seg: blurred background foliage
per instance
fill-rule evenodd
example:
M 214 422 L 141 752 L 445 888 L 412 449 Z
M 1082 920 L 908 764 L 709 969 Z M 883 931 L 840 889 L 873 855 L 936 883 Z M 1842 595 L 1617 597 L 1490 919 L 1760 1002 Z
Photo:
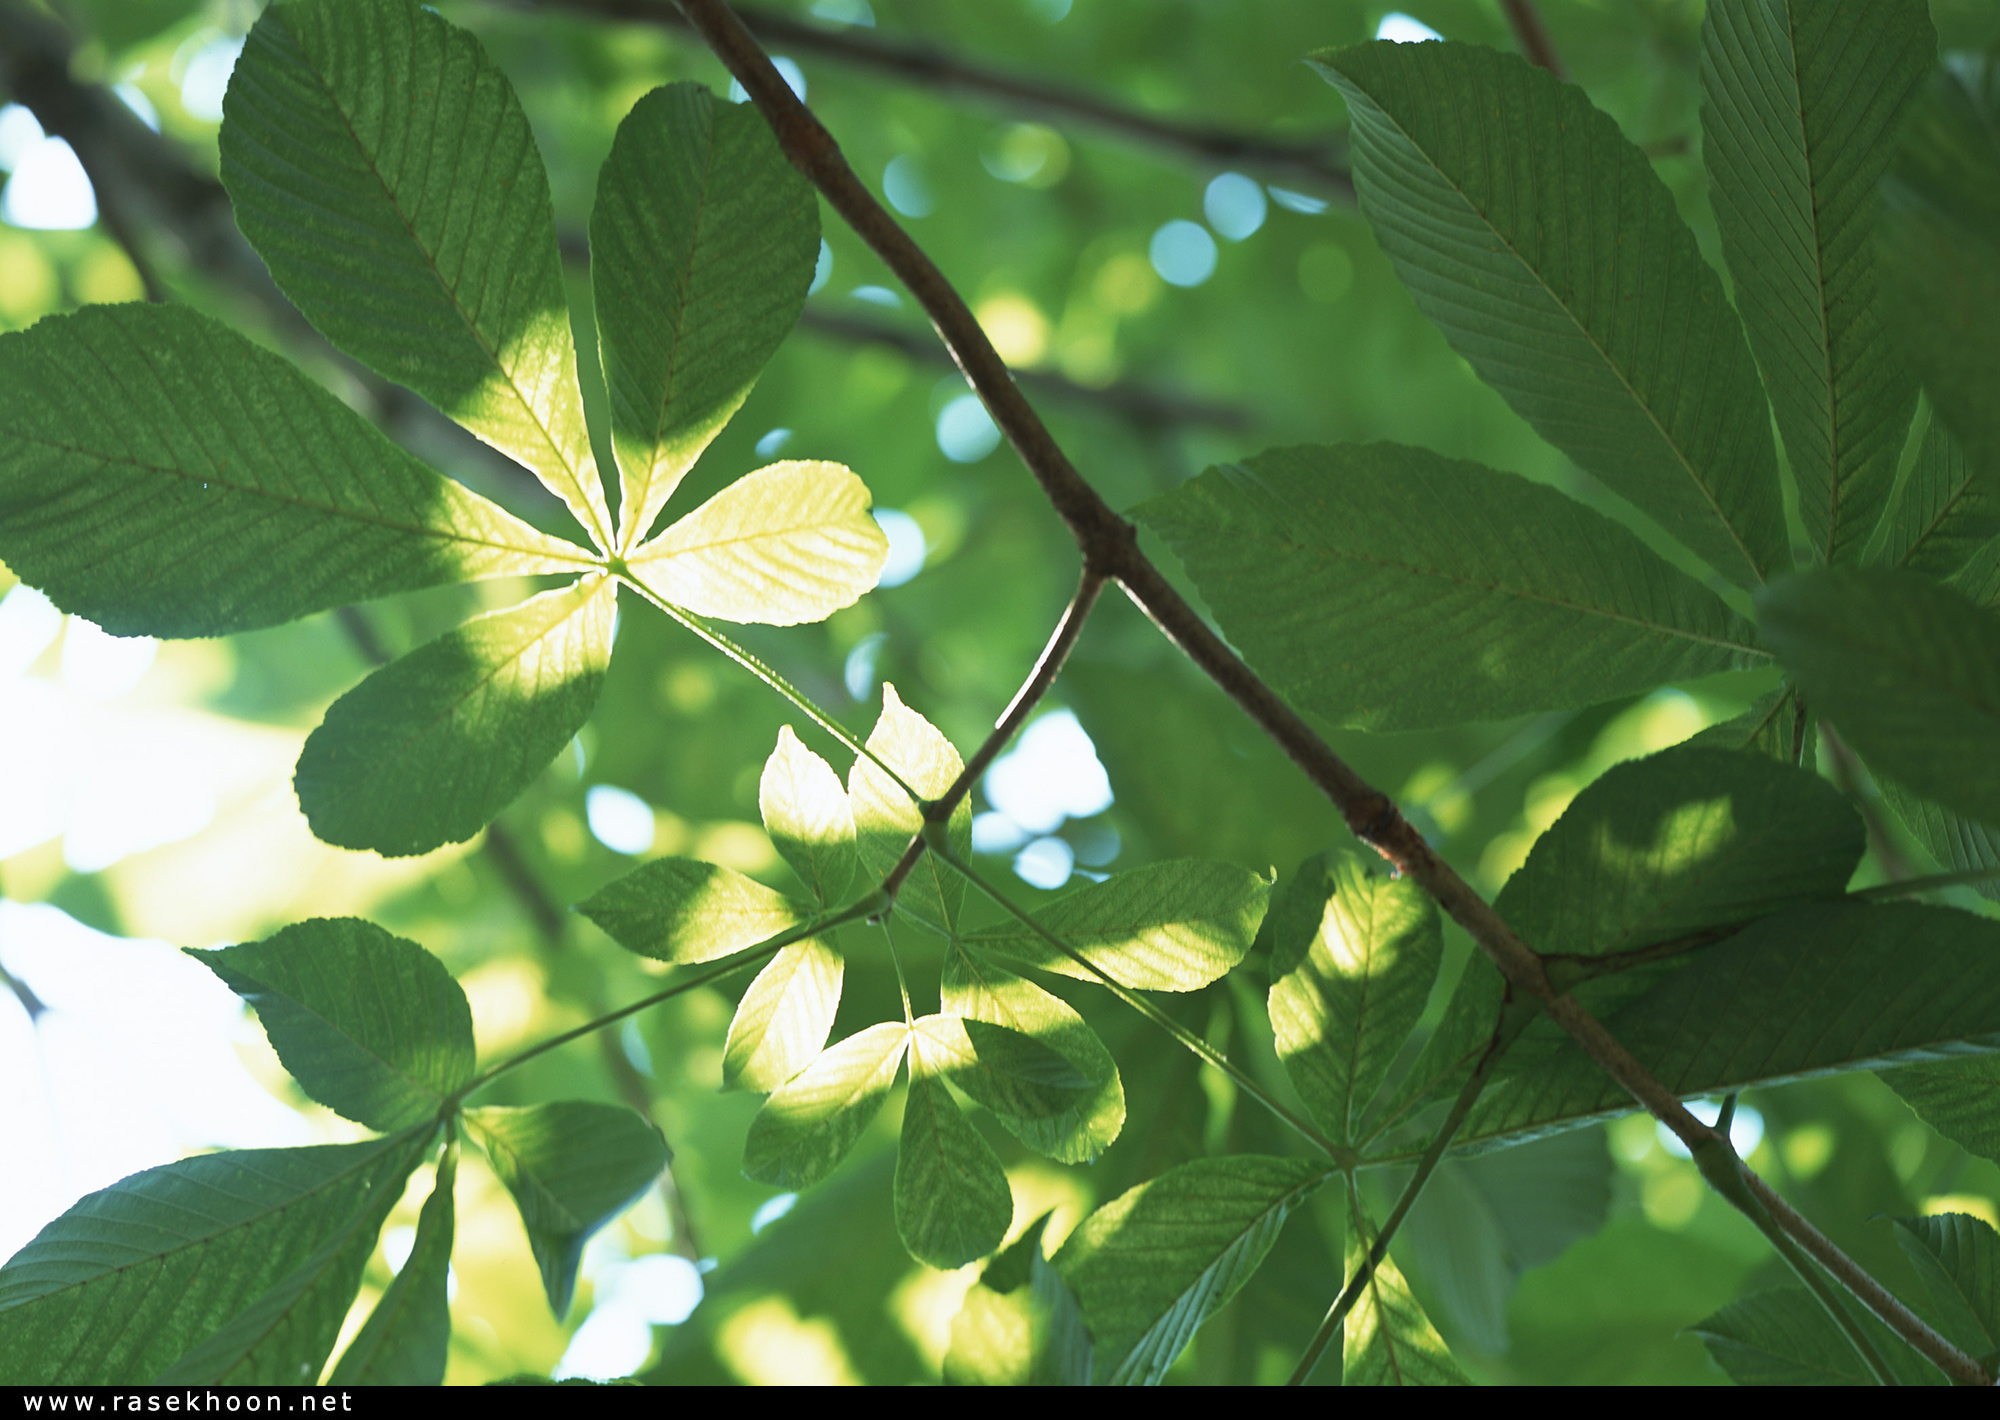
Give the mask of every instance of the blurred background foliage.
M 290 765 L 324 708 L 373 664 L 447 630 L 492 592 L 451 588 L 214 643 L 115 642 L 18 588 L 0 606 L 0 1050 L 11 1177 L 0 1183 L 0 1254 L 12 1251 L 77 1196 L 133 1170 L 207 1147 L 342 1140 L 352 1127 L 302 1100 L 235 1001 L 169 949 L 250 940 L 309 915 L 366 915 L 435 951 L 465 983 L 490 1057 L 640 995 L 650 971 L 566 908 L 648 855 L 704 857 L 781 885 L 786 874 L 757 821 L 757 779 L 787 709 L 745 673 L 634 603 L 596 716 L 571 750 L 479 841 L 395 862 L 315 844 L 290 794 Z M 1202 0 L 825 0 L 756 11 L 794 26 L 769 36 L 848 155 L 968 297 L 1080 469 L 1119 507 L 1222 461 L 1292 442 L 1399 440 L 1519 472 L 1652 529 L 1540 440 L 1448 348 L 1393 277 L 1341 178 L 1342 102 L 1299 61 L 1308 51 L 1416 31 L 1514 48 L 1497 0 L 1206 3 Z M 691 1381 L 936 1381 L 973 1272 L 934 1273 L 903 1253 L 889 1209 L 893 1106 L 836 1179 L 793 1205 L 737 1168 L 755 1097 L 719 1093 L 721 1045 L 743 978 L 695 993 L 506 1078 L 491 1102 L 591 1096 L 646 1108 L 676 1151 L 670 1178 L 593 1244 L 572 1316 L 549 1317 L 511 1207 L 475 1157 L 461 1171 L 451 1382 L 533 1371 Z M 910 304 L 856 238 L 831 221 L 807 317 L 677 497 L 681 509 L 777 455 L 845 461 L 866 479 L 893 537 L 892 581 L 821 626 L 742 631 L 753 651 L 864 732 L 887 680 L 966 750 L 981 739 L 1033 661 L 1074 583 L 1075 551 Z M 161 296 L 210 310 L 291 355 L 443 469 L 553 530 L 568 516 L 532 482 L 320 346 L 212 231 L 219 97 L 254 0 L 0 0 L 0 327 L 89 303 Z M 1396 1249 L 1436 1322 L 1473 1374 L 1496 1381 L 1720 1382 L 1688 1324 L 1779 1277 L 1765 1247 L 1642 1117 L 1446 1168 Z M 1040 891 L 1084 873 L 1197 854 L 1284 873 L 1343 838 L 1333 810 L 1123 599 L 1107 598 L 1048 705 L 1056 720 L 980 798 L 979 849 Z M 1399 797 L 1459 869 L 1490 893 L 1595 774 L 1735 714 L 1775 682 L 1751 673 L 1580 711 L 1417 735 L 1330 734 L 1358 770 Z M 662 3 L 438 4 L 477 34 L 516 84 L 550 170 L 580 335 L 590 328 L 584 236 L 598 169 L 625 110 L 658 83 L 729 80 Z M 1935 1136 L 1868 1075 L 1754 1093 L 1739 1116 L 1739 1145 L 1842 1245 L 1894 1286 L 1913 1281 L 1882 1216 L 1954 1208 L 1994 1219 L 2000 1172 Z M 1011 1171 L 1019 1230 L 1052 1208 L 1051 1242 L 1096 1204 L 1188 1156 L 1294 1147 L 1229 1084 L 1115 1005 L 1061 981 L 1119 1058 L 1130 1107 L 1123 1137 L 1092 1167 L 1061 1169 L 987 1128 Z M 1543 0 L 1544 18 L 1570 74 L 1648 153 L 1714 258 L 1697 138 L 1698 0 Z M 1214 1383 L 1282 1380 L 1337 1287 L 1344 1221 L 1331 1190 L 1297 1215 L 1263 1271 L 1196 1339 L 1171 1378 Z M 1231 978 L 1170 1007 L 1290 1097 L 1271 1050 L 1257 955 Z M 838 1038 L 898 1009 L 880 933 L 851 930 Z M 2000 39 L 1991 0 L 1932 0 L 1947 49 Z M 422 1176 L 370 1271 L 364 1309 L 408 1250 Z M 167 141 L 136 173 L 104 158 L 133 142 L 132 119 Z M 1031 82 L 1055 97 L 968 82 L 955 65 Z M 1884 852 L 1923 864 L 1914 842 L 1886 838 L 1862 870 L 1882 877 Z M 1470 949 L 1456 937 L 1433 1010 Z M 914 58 L 894 73 L 867 57 L 898 46 Z

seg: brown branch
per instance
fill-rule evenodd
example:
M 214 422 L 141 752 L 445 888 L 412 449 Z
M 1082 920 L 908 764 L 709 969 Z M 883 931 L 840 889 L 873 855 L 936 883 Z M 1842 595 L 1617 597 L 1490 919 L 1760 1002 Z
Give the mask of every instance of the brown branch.
M 1136 603 L 1262 727 L 1331 799 L 1353 832 L 1421 886 L 1474 940 L 1513 985 L 1526 991 L 1617 1083 L 1691 1149 L 1728 1148 L 1723 1136 L 1701 1122 L 1570 994 L 1556 992 L 1541 959 L 1415 831 L 1390 799 L 1357 775 L 1223 643 L 1140 550 L 1133 530 L 1080 475 L 1037 416 L 955 288 L 856 178 L 829 132 L 794 94 L 725 0 L 680 0 L 691 21 L 758 105 L 785 152 L 916 297 L 994 418 L 1082 549 L 1086 565 L 1115 575 Z M 1877 1314 L 1950 1375 L 1959 1352 L 1913 1317 Z M 1822 1263 L 1867 1302 L 1858 1284 L 1867 1275 L 1828 1241 Z
M 1501 0 L 1502 9 L 1526 57 L 1561 80 L 1567 80 L 1566 72 L 1532 0 Z
M 1205 123 L 1175 121 L 1111 102 L 1091 92 L 974 63 L 935 43 L 818 24 L 776 12 L 746 6 L 736 12 L 746 29 L 761 40 L 948 93 L 962 93 L 996 99 L 1015 112 L 1088 125 L 1135 142 L 1224 167 L 1235 167 L 1325 190 L 1351 203 L 1355 191 L 1345 160 L 1345 134 L 1336 133 L 1305 140 L 1280 140 Z M 544 0 L 544 4 L 622 20 L 682 26 L 688 24 L 666 0 Z

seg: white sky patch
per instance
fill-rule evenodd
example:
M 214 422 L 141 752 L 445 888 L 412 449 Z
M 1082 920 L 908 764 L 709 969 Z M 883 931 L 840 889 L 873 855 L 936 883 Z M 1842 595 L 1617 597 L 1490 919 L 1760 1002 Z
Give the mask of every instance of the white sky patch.
M 1409 15 L 1399 12 L 1390 12 L 1377 24 L 1376 39 L 1400 43 L 1408 43 L 1441 40 L 1443 35 Z
M 1739 1157 L 1747 1158 L 1762 1140 L 1765 1132 L 1762 1113 L 1751 1106 L 1739 1102 L 1731 1123 L 1729 1133 L 1731 1146 Z M 1714 1125 L 1720 1117 L 1720 1103 L 1710 1099 L 1687 1102 L 1688 1111 L 1705 1124 Z M 1686 1159 L 1691 1157 L 1690 1151 L 1661 1123 L 1655 1123 L 1658 1137 L 1663 1147 L 1675 1157 Z
M 194 53 L 187 63 L 181 79 L 180 97 L 182 108 L 191 117 L 204 122 L 221 122 L 222 102 L 234 67 L 244 48 L 244 38 L 224 36 L 214 39 Z
M 928 550 L 927 542 L 921 528 L 914 518 L 898 510 L 877 508 L 872 514 L 887 537 L 889 544 L 887 558 L 880 574 L 878 586 L 895 587 L 908 582 L 922 570 Z
M 637 795 L 625 789 L 609 785 L 598 785 L 590 788 L 585 795 L 586 816 L 592 834 L 607 847 L 617 852 L 635 856 L 647 852 L 653 845 L 657 827 L 653 808 Z
M 797 1193 L 781 1193 L 767 1200 L 757 1208 L 752 1217 L 750 1225 L 754 1234 L 759 1233 L 773 1223 L 787 1215 L 798 1203 Z
M 0 107 L 0 169 L 11 171 L 17 168 L 30 150 L 44 141 L 44 131 L 31 109 L 16 103 L 9 103 Z
M 77 230 L 90 227 L 98 218 L 93 186 L 69 144 L 60 138 L 45 138 L 26 147 L 12 167 L 12 174 L 0 196 L 0 220 L 18 228 L 36 230 Z
M 1107 776 L 1089 737 L 1072 712 L 1061 710 L 1042 716 L 1028 726 L 1014 749 L 996 761 L 984 779 L 985 794 L 992 807 L 1030 834 L 1048 834 L 1058 829 L 1066 818 L 1088 818 L 1108 809 L 1114 800 Z
M 128 108 L 150 129 L 156 133 L 160 131 L 161 123 L 156 109 L 147 95 L 134 84 L 128 82 L 115 85 L 113 91 Z
M 830 277 L 833 263 L 833 255 L 830 245 L 822 238 L 816 260 L 814 274 L 807 293 L 810 297 L 825 287 Z

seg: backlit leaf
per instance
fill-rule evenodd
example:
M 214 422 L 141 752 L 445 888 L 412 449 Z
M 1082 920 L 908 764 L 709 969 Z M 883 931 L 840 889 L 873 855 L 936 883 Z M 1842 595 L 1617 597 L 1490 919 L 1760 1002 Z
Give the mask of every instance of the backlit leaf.
M 1882 1070 L 1877 1073 L 1925 1123 L 1972 1154 L 2000 1161 L 2000 1055 L 1977 1055 Z
M 829 764 L 800 741 L 789 726 L 782 726 L 759 783 L 760 812 L 773 844 L 824 907 L 840 906 L 858 865 L 854 819 L 845 789 Z
M 1342 1383 L 1349 1386 L 1436 1386 L 1469 1384 L 1391 1257 L 1384 1257 L 1374 1270 L 1354 1308 L 1343 1323 Z M 1350 1228 L 1346 1267 L 1351 1277 L 1367 1251 L 1359 1228 Z
M 832 1027 L 841 994 L 844 960 L 832 946 L 816 936 L 785 947 L 763 967 L 741 1000 L 729 1028 L 723 1052 L 723 1088 L 747 1088 L 764 1092 L 774 1091 L 820 1054 Z
M 447 1145 L 437 1169 L 435 1184 L 419 1215 L 412 1250 L 327 1379 L 329 1385 L 440 1385 L 444 1379 L 451 1327 L 448 1303 L 448 1277 L 455 1230 L 454 1198 L 457 1146 Z
M 901 1021 L 874 1024 L 831 1047 L 772 1095 L 752 1122 L 745 1145 L 744 1172 L 753 1179 L 786 1189 L 805 1190 L 833 1173 L 880 1110 L 894 1082 L 910 1034 Z
M 209 636 L 273 625 L 337 606 L 458 580 L 570 570 L 592 559 L 583 549 L 539 532 L 412 458 L 292 365 L 185 305 L 94 306 L 0 338 L 0 551 L 16 574 L 116 635 Z
M 944 795 L 964 767 L 956 749 L 926 719 L 903 703 L 892 684 L 883 683 L 883 708 L 866 744 L 870 751 L 896 770 L 911 789 L 931 800 Z M 921 812 L 902 788 L 868 757 L 858 755 L 849 775 L 848 787 L 862 866 L 877 877 L 887 874 L 922 828 Z M 946 928 L 955 926 L 964 896 L 965 881 L 932 854 L 926 854 L 905 882 L 898 898 L 898 909 L 912 911 Z M 962 800 L 948 823 L 955 852 L 970 855 L 970 801 Z
M 1013 1215 L 1012 1195 L 1004 1169 L 991 1147 L 960 1113 L 948 1090 L 928 1064 L 920 1036 L 913 1044 L 912 1078 L 904 1113 L 894 1189 L 898 1231 L 911 1255 L 935 1267 L 951 1269 L 992 1253 L 1004 1239 Z
M 314 834 L 327 842 L 399 857 L 470 839 L 534 780 L 583 725 L 594 705 L 609 660 L 616 603 L 613 581 L 594 576 L 505 610 L 479 617 L 383 668 L 335 703 L 304 746 L 294 782 Z
M 664 858 L 646 864 L 607 885 L 576 908 L 629 950 L 667 962 L 688 963 L 715 960 L 778 935 L 808 920 L 809 914 L 803 905 L 731 869 L 688 859 Z

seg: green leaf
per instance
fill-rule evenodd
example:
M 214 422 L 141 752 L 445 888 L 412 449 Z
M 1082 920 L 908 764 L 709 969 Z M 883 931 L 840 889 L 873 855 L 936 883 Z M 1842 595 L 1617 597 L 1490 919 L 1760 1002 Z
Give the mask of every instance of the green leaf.
M 942 1010 L 964 1020 L 963 1038 L 973 1057 L 950 1075 L 954 1084 L 993 1113 L 1003 1126 L 1037 1152 L 1062 1163 L 1089 1163 L 1119 1137 L 1125 1118 L 1125 1096 L 1116 1063 L 1095 1032 L 1064 1002 L 955 943 L 948 946 L 940 984 Z M 1043 1055 L 1019 1050 L 1015 1041 L 993 1033 L 997 1029 L 1036 1043 L 1066 1064 L 1065 1070 Z M 1070 1097 L 1074 1080 L 1090 1081 L 1090 1088 Z
M 1922 0 L 1868 0 L 1840 5 L 1798 0 L 1713 0 L 1703 26 L 1701 141 L 1720 237 L 1749 341 L 1758 358 L 1794 473 L 1806 535 L 1818 561 L 1857 561 L 1889 498 L 1915 403 L 1917 380 L 1885 340 L 1872 233 L 1877 210 L 1876 185 L 1893 155 L 1897 125 L 1934 61 L 1937 40 Z
M 607 885 L 576 908 L 628 950 L 660 960 L 684 964 L 717 960 L 803 924 L 811 916 L 803 905 L 733 870 L 694 860 L 667 858 L 650 862 Z
M 1872 1385 L 1877 1384 L 1852 1343 L 1806 1288 L 1790 1284 L 1736 1301 L 1691 1328 L 1704 1342 L 1716 1363 L 1740 1386 Z M 1842 1304 L 1863 1326 L 1899 1384 L 1941 1385 L 1941 1375 L 1871 1314 L 1842 1297 Z
M 1985 1357 L 2000 1348 L 2000 1234 L 1981 1218 L 1955 1213 L 1938 1216 L 1895 1219 L 1898 1242 L 1925 1282 L 1947 1338 L 1974 1357 Z
M 922 716 L 904 705 L 892 684 L 883 683 L 883 709 L 866 743 L 869 751 L 893 768 L 913 790 L 931 800 L 943 796 L 962 771 L 964 765 L 953 745 Z M 921 811 L 899 785 L 866 756 L 858 756 L 849 774 L 848 788 L 862 866 L 877 877 L 887 874 L 923 827 Z M 956 925 L 965 890 L 964 880 L 934 855 L 926 854 L 905 882 L 897 900 L 897 911 L 909 911 L 947 929 Z M 964 856 L 971 852 L 969 795 L 954 811 L 947 827 L 954 850 Z
M 1350 1386 L 1448 1386 L 1469 1384 L 1391 1257 L 1384 1257 L 1374 1270 L 1359 1299 L 1343 1324 L 1342 1384 Z M 1350 1227 L 1347 1254 L 1347 1274 L 1352 1277 L 1366 1254 L 1362 1228 Z
M 1683 743 L 1687 747 L 1747 751 L 1765 756 L 1786 764 L 1814 768 L 1817 737 L 1810 714 L 1801 715 L 1796 688 L 1788 683 L 1758 699 L 1745 713 L 1703 730 Z
M 448 1300 L 448 1274 L 454 1239 L 454 1188 L 457 1158 L 456 1142 L 447 1145 L 437 1169 L 435 1184 L 420 1213 L 411 1252 L 328 1377 L 328 1385 L 440 1385 L 445 1377 L 451 1327 Z
M 590 223 L 592 281 L 622 489 L 621 532 L 627 548 L 643 538 L 689 467 L 742 403 L 759 372 L 798 319 L 819 251 L 818 206 L 812 186 L 784 157 L 763 118 L 751 108 L 718 102 L 705 86 L 681 83 L 646 94 L 622 120 L 601 173 Z
M 924 1051 L 927 1069 L 949 1081 L 1002 1120 L 1008 1128 L 1043 1153 L 1086 1161 L 1103 1146 L 1091 1137 L 1090 1125 L 1106 1076 L 1086 1074 L 1072 1058 L 1027 1033 L 979 1019 L 943 1014 L 919 1018 L 915 1023 L 915 1042 Z
M 1882 185 L 1882 214 L 1877 233 L 1894 330 L 1930 394 L 1936 411 L 1986 478 L 2000 479 L 2000 411 L 1991 394 L 2000 384 L 2000 63 L 1991 54 L 1938 70 L 1903 128 L 1901 149 Z
M 1916 461 L 1897 499 L 1878 561 L 1942 580 L 1963 569 L 1979 551 L 2000 536 L 2000 464 L 1990 471 L 1975 468 L 1938 418 L 1932 418 L 1919 447 Z
M 1466 44 L 1374 44 L 1315 56 L 1315 65 L 1348 99 L 1356 181 L 1362 210 L 1420 308 L 1483 379 L 1546 439 L 1734 580 L 1747 585 L 1790 562 L 1768 414 L 1750 352 L 1720 284 L 1649 161 L 1582 92 L 1513 56 Z
M 723 1054 L 723 1087 L 772 1092 L 810 1063 L 822 1051 L 833 1024 L 840 999 L 844 966 L 840 952 L 816 936 L 785 947 L 765 965 L 742 998 L 729 1027 Z
M 995 1152 L 963 1116 L 931 1063 L 927 1062 L 921 1034 L 912 1043 L 912 1077 L 905 1107 L 894 1186 L 897 1229 L 910 1255 L 932 1266 L 949 1270 L 990 1254 L 1001 1245 L 1013 1217 L 1013 1200 L 1007 1176 Z
M 1712 593 L 1653 554 L 1631 533 L 1550 488 L 1466 462 L 1395 445 L 1284 448 L 1211 470 L 1136 511 L 1178 553 L 1221 626 L 1255 669 L 1303 709 L 1337 723 L 1375 730 L 1419 728 L 1583 705 L 1763 659 L 1750 627 Z M 1446 629 L 1477 627 L 1476 652 Z
M 1974 607 L 1958 594 L 1906 571 L 1833 569 L 1795 575 L 1761 593 L 1757 603 L 1764 632 L 1812 704 L 1871 765 L 1917 793 L 1987 824 L 2000 827 L 2000 758 L 1992 750 L 2000 741 L 2000 615 Z
M 631 554 L 630 575 L 660 598 L 692 612 L 734 622 L 789 625 L 818 621 L 854 602 L 874 587 L 889 550 L 886 536 L 870 514 L 871 496 L 862 481 L 841 464 L 787 460 L 745 475 Z
M 281 289 L 334 345 L 384 377 L 407 385 L 495 448 L 533 470 L 567 504 L 600 549 L 612 548 L 611 518 L 587 437 L 546 173 L 513 88 L 471 35 L 410 0 L 295 0 L 268 8 L 249 35 L 224 99 L 220 171 L 242 229 Z
M 838 1166 L 885 1103 L 909 1040 L 909 1030 L 901 1021 L 874 1024 L 834 1045 L 772 1094 L 752 1122 L 746 1141 L 743 1170 L 750 1178 L 786 1189 L 805 1190 L 829 1176 Z
M 1251 1156 L 1200 1159 L 1174 1167 L 1098 1209 L 1069 1236 L 1054 1262 L 1076 1294 L 1094 1341 L 1098 1380 L 1110 1384 L 1157 1384 L 1205 1318 L 1227 1302 L 1262 1262 L 1290 1211 L 1326 1179 L 1326 1166 L 1306 1160 Z
M 1074 1294 L 1042 1251 L 1041 1241 L 1050 1215 L 1044 1214 L 989 1264 L 952 1322 L 950 1348 L 942 1366 L 947 1385 L 1089 1385 L 1091 1376 L 1092 1344 Z
M 265 941 L 208 951 L 187 950 L 253 1006 L 281 1061 L 309 1096 L 348 1118 L 387 1134 L 437 1116 L 447 1097 L 474 1078 L 476 1059 L 471 1013 L 464 993 L 439 961 L 421 947 L 362 919 L 317 919 L 289 926 Z
M 1987 1159 L 2000 1160 L 2000 1056 L 1983 1055 L 1932 1062 L 1879 1071 L 1879 1075 L 1927 1125 L 1969 1152 Z
M 1089 885 L 1039 906 L 1034 916 L 1046 930 L 1122 985 L 1139 990 L 1192 991 L 1221 978 L 1247 954 L 1265 911 L 1271 883 L 1229 862 L 1187 860 L 1147 865 Z M 1001 952 L 1036 967 L 1086 981 L 1099 982 L 1099 976 L 1017 922 L 967 933 L 966 941 Z
M 1374 1094 L 1423 1011 L 1442 959 L 1442 936 L 1437 910 L 1412 879 L 1371 876 L 1361 863 L 1344 855 L 1328 854 L 1308 862 L 1279 892 L 1286 907 L 1273 906 L 1272 917 L 1283 924 L 1273 938 L 1269 1011 L 1279 1058 L 1317 1122 L 1340 1142 L 1351 1142 L 1360 1111 Z
M 476 618 L 378 671 L 334 704 L 302 750 L 294 783 L 314 834 L 327 843 L 394 856 L 414 855 L 471 838 L 531 783 L 574 736 L 593 709 L 610 656 L 616 608 L 615 582 L 593 575 L 508 609 Z
M 1674 1093 L 1684 1098 L 1829 1073 L 2000 1050 L 2000 923 L 1951 910 L 1902 904 L 1875 906 L 1842 903 L 1802 906 L 1771 916 L 1693 957 L 1689 968 L 1668 976 L 1645 995 L 1602 1018 L 1607 1029 Z M 1553 1131 L 1631 1109 L 1631 1098 L 1567 1040 L 1544 1061 L 1490 1087 L 1464 1126 L 1463 1143 Z
M 339 1252 L 378 1208 L 392 1207 L 430 1138 L 426 1130 L 360 1144 L 216 1153 L 134 1174 L 79 1201 L 0 1268 L 0 1372 L 19 1385 L 149 1383 L 264 1299 L 319 1274 L 325 1248 Z M 303 1308 L 273 1320 L 265 1347 L 250 1366 L 255 1379 L 315 1377 L 333 1345 L 359 1280 L 364 1250 L 335 1306 L 336 1277 Z
M 1964 872 L 1979 869 L 2000 869 L 2000 828 L 1989 828 L 1915 795 L 1879 774 L 1875 781 L 1884 799 L 1899 820 L 1947 871 Z M 2000 873 L 1992 877 L 1966 884 L 1972 891 L 2000 901 Z
M 774 845 L 824 908 L 839 906 L 858 865 L 853 814 L 846 791 L 830 765 L 800 741 L 789 726 L 782 726 L 773 752 L 765 765 L 759 787 L 760 813 Z
M 630 1109 L 590 1102 L 563 1101 L 524 1108 L 481 1108 L 465 1111 L 467 1127 L 485 1148 L 496 1173 L 515 1198 L 554 1315 L 560 1321 L 568 1310 L 583 1249 L 589 1237 L 639 1198 L 654 1183 L 669 1161 L 669 1151 L 657 1128 Z
M 454 581 L 570 570 L 595 560 L 581 548 L 539 532 L 400 451 L 362 418 L 280 358 L 184 305 L 119 305 L 44 319 L 30 331 L 0 336 L 0 552 L 18 576 L 117 635 L 209 636 L 273 625 L 337 606 Z

